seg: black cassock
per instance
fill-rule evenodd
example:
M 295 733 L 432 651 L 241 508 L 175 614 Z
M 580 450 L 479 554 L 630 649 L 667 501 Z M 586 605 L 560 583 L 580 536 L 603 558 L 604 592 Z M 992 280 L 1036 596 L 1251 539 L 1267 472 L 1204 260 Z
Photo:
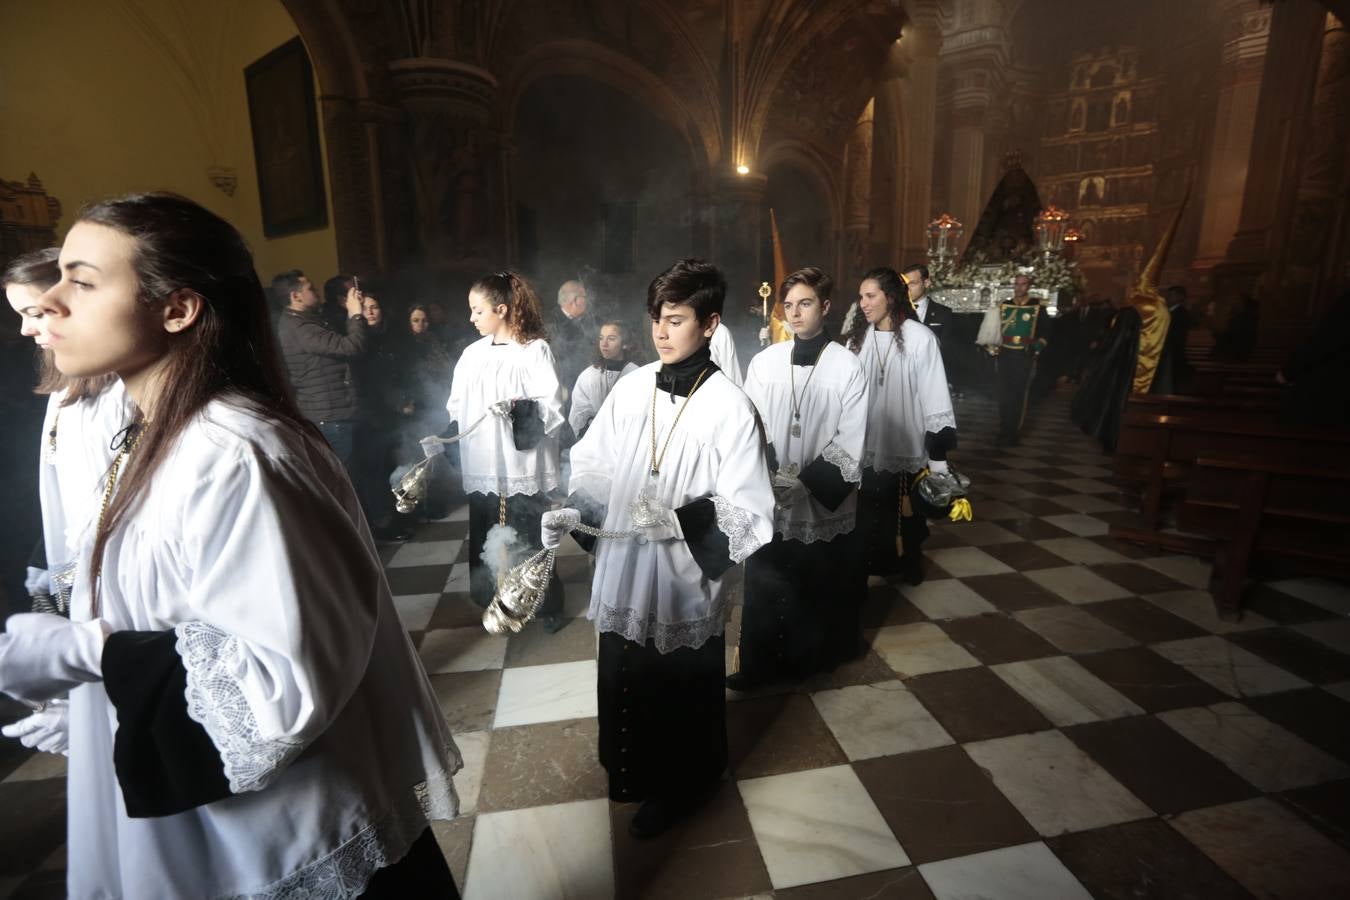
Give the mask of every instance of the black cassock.
M 1119 310 L 1082 379 L 1082 384 L 1071 405 L 1071 419 L 1087 434 L 1093 436 L 1107 453 L 1114 452 L 1118 439 L 1123 412 L 1132 389 L 1137 360 L 1141 317 L 1132 306 Z

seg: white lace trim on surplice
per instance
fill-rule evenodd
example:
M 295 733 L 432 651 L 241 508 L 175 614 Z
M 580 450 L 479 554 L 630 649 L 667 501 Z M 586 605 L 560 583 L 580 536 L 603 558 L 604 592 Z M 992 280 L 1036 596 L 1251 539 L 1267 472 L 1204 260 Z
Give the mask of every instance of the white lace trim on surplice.
M 870 450 L 864 453 L 863 466 L 874 470 L 895 473 L 916 473 L 928 465 L 928 456 L 914 457 L 879 456 Z
M 721 597 L 713 601 L 709 617 L 674 623 L 659 623 L 653 613 L 645 615 L 642 611 L 631 608 L 616 608 L 600 603 L 595 618 L 596 631 L 614 633 L 636 644 L 644 645 L 650 639 L 659 653 L 665 654 L 681 648 L 698 649 L 710 638 L 723 633 L 726 622 L 726 605 Z
M 850 483 L 858 484 L 861 480 L 861 467 L 859 461 L 854 459 L 844 450 L 831 441 L 824 448 L 821 454 L 825 461 L 835 466 L 840 470 L 843 480 Z
M 741 563 L 753 553 L 760 545 L 754 533 L 752 515 L 720 495 L 713 495 L 711 499 L 715 507 L 717 528 L 727 537 L 729 548 L 729 556 L 733 563 Z
M 786 540 L 793 540 L 804 543 L 829 541 L 840 535 L 851 532 L 857 523 L 855 510 L 848 513 L 817 521 L 793 521 L 781 520 L 775 522 L 775 530 Z
M 925 431 L 936 434 L 944 428 L 956 428 L 956 421 L 953 409 L 931 414 L 924 417 L 924 425 Z
M 463 475 L 463 488 L 466 493 L 491 494 L 510 496 L 539 494 L 556 489 L 558 485 L 556 474 L 541 473 L 533 475 L 514 477 Z

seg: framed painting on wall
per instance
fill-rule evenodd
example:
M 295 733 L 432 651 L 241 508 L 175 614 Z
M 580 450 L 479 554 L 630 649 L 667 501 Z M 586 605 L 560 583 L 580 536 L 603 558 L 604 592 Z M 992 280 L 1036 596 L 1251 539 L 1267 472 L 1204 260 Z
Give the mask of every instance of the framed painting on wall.
M 264 235 L 273 238 L 326 227 L 327 223 L 326 197 L 312 71 L 302 40 L 297 36 L 244 69 Z

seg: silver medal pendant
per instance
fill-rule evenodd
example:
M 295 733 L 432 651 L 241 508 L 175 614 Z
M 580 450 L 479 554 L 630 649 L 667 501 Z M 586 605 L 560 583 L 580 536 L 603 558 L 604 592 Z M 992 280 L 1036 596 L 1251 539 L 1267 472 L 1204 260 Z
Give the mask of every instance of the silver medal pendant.
M 878 375 L 878 386 L 884 386 L 884 373 Z
M 791 427 L 790 432 L 792 437 L 800 437 L 802 432 L 801 431 L 800 423 L 794 422 Z

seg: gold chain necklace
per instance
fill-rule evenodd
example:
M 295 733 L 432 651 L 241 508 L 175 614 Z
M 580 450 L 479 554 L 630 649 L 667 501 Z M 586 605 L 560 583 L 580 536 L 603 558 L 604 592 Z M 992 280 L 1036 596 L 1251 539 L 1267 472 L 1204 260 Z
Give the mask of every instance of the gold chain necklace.
M 889 357 L 894 347 L 893 341 L 889 343 L 884 359 L 876 347 L 876 339 L 878 334 L 882 333 L 874 328 L 872 335 L 874 339 L 872 345 L 873 353 L 878 365 L 878 386 L 884 386 L 886 368 L 888 364 Z
M 801 402 L 804 402 L 809 383 L 818 367 L 819 361 L 828 344 L 828 342 L 821 347 L 813 361 L 811 370 L 804 384 L 800 403 L 795 388 L 795 373 L 790 353 L 789 356 L 789 369 L 793 419 L 793 423 L 790 429 L 791 437 L 800 437 L 802 433 L 800 423 L 800 414 Z
M 123 464 L 132 451 L 138 446 L 145 429 L 142 425 L 129 440 L 125 441 L 110 465 L 100 507 L 96 530 L 96 534 L 102 530 L 113 495 L 115 491 L 119 473 Z M 101 575 L 102 559 L 94 570 L 94 580 L 96 583 Z
M 659 474 L 659 470 L 676 427 L 692 396 L 712 367 L 705 367 L 698 376 L 677 412 L 658 456 L 657 446 L 656 402 L 659 382 L 654 384 L 650 418 L 651 418 L 651 460 L 650 474 L 653 478 Z

